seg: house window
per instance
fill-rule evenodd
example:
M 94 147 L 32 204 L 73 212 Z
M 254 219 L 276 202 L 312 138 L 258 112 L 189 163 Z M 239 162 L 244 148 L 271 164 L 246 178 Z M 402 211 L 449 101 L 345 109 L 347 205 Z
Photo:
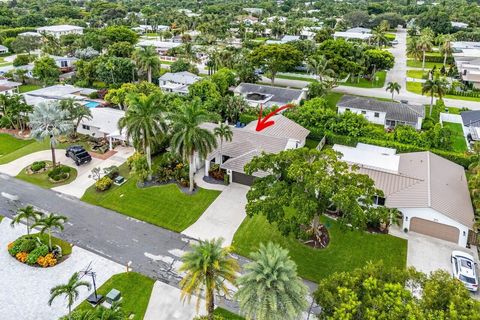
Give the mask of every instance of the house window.
M 379 114 L 380 116 L 379 112 L 375 112 L 374 115 L 375 118 L 379 118 Z
M 361 114 L 365 115 L 367 113 L 365 112 L 367 111 L 363 110 L 362 109 Z
M 68 67 L 68 62 L 64 60 L 62 60 L 61 63 L 61 68 L 65 68 Z
M 348 108 L 346 108 L 345 111 L 350 111 L 350 109 Z
M 90 126 L 83 124 L 82 125 L 82 129 L 90 131 L 88 130 L 90 130 Z
M 374 199 L 374 204 L 380 206 L 384 206 L 385 204 L 385 198 L 383 197 L 375 196 Z

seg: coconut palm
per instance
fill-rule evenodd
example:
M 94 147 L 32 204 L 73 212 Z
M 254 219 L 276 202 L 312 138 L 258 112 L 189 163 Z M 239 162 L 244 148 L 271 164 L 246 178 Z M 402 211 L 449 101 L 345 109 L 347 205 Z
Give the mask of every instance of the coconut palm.
M 160 96 L 157 94 L 151 94 L 148 96 L 141 94 L 132 94 L 127 97 L 127 103 L 128 107 L 124 117 L 119 120 L 119 130 L 126 129 L 126 133 L 127 139 L 132 138 L 136 149 L 140 149 L 140 144 L 142 151 L 146 154 L 149 170 L 150 172 L 152 167 L 151 152 L 151 148 L 153 143 L 161 141 L 164 137 L 167 130 L 167 125 L 165 120 L 163 107 L 159 100 Z M 149 172 L 148 180 L 152 179 Z
M 161 62 L 158 56 L 158 54 L 153 46 L 143 47 L 138 49 L 134 52 L 133 57 L 138 67 L 143 71 L 147 73 L 148 82 L 152 82 L 152 73 L 155 71 L 160 70 L 161 66 Z
M 407 44 L 407 53 L 409 56 L 413 56 L 413 58 L 417 61 L 421 59 L 422 57 L 422 51 L 418 44 L 418 41 L 419 37 L 412 37 Z
M 436 77 L 433 79 L 429 79 L 425 81 L 422 85 L 422 95 L 426 93 L 430 94 L 431 98 L 430 108 L 429 115 L 431 116 L 432 112 L 434 96 L 436 95 L 439 99 L 442 99 L 448 89 L 448 83 L 444 78 Z
M 262 244 L 257 252 L 252 253 L 253 262 L 244 265 L 245 274 L 238 278 L 237 283 L 239 288 L 234 297 L 239 301 L 241 311 L 245 315 L 247 319 L 266 320 L 282 320 L 297 319 L 303 311 L 307 308 L 308 304 L 306 298 L 308 293 L 308 289 L 297 275 L 295 263 L 288 257 L 288 250 L 282 248 L 278 245 L 270 242 L 266 246 Z
M 432 35 L 428 32 L 426 32 L 428 30 L 424 30 L 425 32 L 422 32 L 421 36 L 418 38 L 417 45 L 422 52 L 422 71 L 424 71 L 425 66 L 425 62 L 426 52 L 431 50 L 433 45 L 432 43 L 433 39 Z
M 454 41 L 454 36 L 450 34 L 446 34 L 444 35 L 439 35 L 437 39 L 440 45 L 440 52 L 443 53 L 444 57 L 443 65 L 446 66 L 446 64 L 448 56 L 452 54 L 453 50 L 452 42 Z
M 23 208 L 18 209 L 16 214 L 13 218 L 11 222 L 11 226 L 13 227 L 17 224 L 21 224 L 21 221 L 25 221 L 26 224 L 27 234 L 30 234 L 30 222 L 33 221 L 34 223 L 37 222 L 40 217 L 41 217 L 42 213 L 36 210 L 34 210 L 33 206 L 30 206 L 30 205 Z
M 193 192 L 194 183 L 193 179 L 194 173 L 194 166 L 195 152 L 202 160 L 217 146 L 217 142 L 213 133 L 199 126 L 209 120 L 210 116 L 205 109 L 202 108 L 198 99 L 192 102 L 183 105 L 178 112 L 171 116 L 173 127 L 173 135 L 171 141 L 171 146 L 175 153 L 182 157 L 183 160 L 189 162 L 189 191 Z
M 183 263 L 179 270 L 186 273 L 180 282 L 181 294 L 181 299 L 190 301 L 193 294 L 197 296 L 197 302 L 196 306 L 198 312 L 201 294 L 203 291 L 205 295 L 206 308 L 209 320 L 213 320 L 214 305 L 214 300 L 215 294 L 222 293 L 228 296 L 229 292 L 225 282 L 233 284 L 236 278 L 236 274 L 239 269 L 237 261 L 230 256 L 231 247 L 222 247 L 223 239 L 214 239 L 206 241 L 202 241 L 197 245 L 192 245 L 192 250 L 184 254 L 182 258 Z
M 40 227 L 40 233 L 43 234 L 43 233 L 48 232 L 49 242 L 49 246 L 50 252 L 52 249 L 52 229 L 56 229 L 63 230 L 64 228 L 64 224 L 67 220 L 67 217 L 61 215 L 57 215 L 53 213 L 48 214 L 50 215 L 45 216 L 38 220 L 33 224 L 31 228 Z
M 313 73 L 317 78 L 320 82 L 322 82 L 324 77 L 329 76 L 327 77 L 331 77 L 334 75 L 334 71 L 328 67 L 329 63 L 325 56 L 321 55 L 316 55 L 308 58 L 307 63 L 307 67 L 311 73 Z
M 50 289 L 50 297 L 48 301 L 48 305 L 51 306 L 53 302 L 57 297 L 61 296 L 65 296 L 67 301 L 68 309 L 68 315 L 70 320 L 72 304 L 78 299 L 79 295 L 79 287 L 86 287 L 90 290 L 91 286 L 89 282 L 79 280 L 79 275 L 76 271 L 69 279 L 68 283 L 62 285 L 58 285 Z
M 224 123 L 219 123 L 218 127 L 214 128 L 214 135 L 220 138 L 220 166 L 223 162 L 223 141 L 232 141 L 233 135 L 232 128 L 231 130 L 230 126 Z M 220 172 L 220 168 L 219 166 L 219 170 Z
M 71 131 L 73 126 L 71 121 L 69 119 L 69 112 L 62 110 L 56 102 L 52 102 L 48 103 L 41 103 L 33 108 L 33 112 L 29 114 L 29 118 L 31 130 L 31 137 L 38 140 L 44 140 L 49 137 L 53 167 L 57 166 L 56 165 L 55 148 L 58 142 L 57 141 L 58 137 Z
M 372 38 L 371 38 L 373 42 L 377 43 L 378 46 L 381 47 L 389 42 L 386 36 L 386 31 L 380 26 L 377 27 L 373 29 Z
M 86 106 L 81 104 L 74 99 L 70 98 L 60 101 L 60 108 L 63 110 L 68 112 L 71 120 L 75 122 L 73 129 L 73 136 L 76 137 L 77 135 L 77 130 L 80 123 L 83 119 L 92 119 L 92 114 L 90 109 Z
M 397 93 L 398 94 L 401 88 L 401 85 L 399 83 L 395 82 L 388 82 L 386 87 L 386 91 L 389 91 L 392 95 L 392 101 L 394 100 L 394 96 L 395 90 Z

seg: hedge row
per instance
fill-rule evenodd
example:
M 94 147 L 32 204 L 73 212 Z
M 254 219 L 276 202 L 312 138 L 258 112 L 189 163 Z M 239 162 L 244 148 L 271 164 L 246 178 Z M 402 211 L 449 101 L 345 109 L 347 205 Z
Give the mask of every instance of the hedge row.
M 431 56 L 427 55 L 426 54 L 425 59 L 426 62 L 441 63 L 443 64 L 444 60 L 444 57 L 442 56 Z M 455 62 L 452 56 L 448 56 L 446 61 L 447 65 L 446 67 L 447 67 Z
M 11 37 L 16 37 L 18 34 L 26 32 L 36 31 L 36 29 L 31 27 L 17 27 L 19 28 L 0 29 L 0 40 Z
M 454 90 L 450 90 L 446 93 L 450 95 L 469 97 L 478 98 L 480 98 L 480 92 L 476 91 L 466 91 L 468 92 Z
M 412 152 L 429 151 L 467 168 L 468 168 L 471 163 L 478 160 L 476 155 L 472 155 L 435 149 L 429 149 L 411 145 L 399 143 L 399 142 L 388 140 L 381 140 L 362 137 L 356 138 L 347 136 L 332 134 L 334 133 L 327 132 L 326 134 L 327 144 L 331 145 L 336 144 L 351 146 L 355 146 L 358 142 L 396 149 L 400 153 Z M 311 133 L 309 137 L 315 140 L 320 140 L 323 136 L 319 130 Z

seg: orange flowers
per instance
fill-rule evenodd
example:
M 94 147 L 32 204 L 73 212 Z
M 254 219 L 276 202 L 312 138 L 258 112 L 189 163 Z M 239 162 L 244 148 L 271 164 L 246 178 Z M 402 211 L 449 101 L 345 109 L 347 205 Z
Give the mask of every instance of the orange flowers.
M 28 253 L 26 252 L 20 252 L 18 253 L 17 253 L 15 257 L 16 257 L 16 259 L 23 263 L 25 263 L 27 259 L 28 255 Z
M 55 266 L 57 262 L 57 259 L 55 259 L 52 253 L 50 253 L 45 256 L 40 256 L 37 261 L 37 264 L 44 268 L 49 267 Z

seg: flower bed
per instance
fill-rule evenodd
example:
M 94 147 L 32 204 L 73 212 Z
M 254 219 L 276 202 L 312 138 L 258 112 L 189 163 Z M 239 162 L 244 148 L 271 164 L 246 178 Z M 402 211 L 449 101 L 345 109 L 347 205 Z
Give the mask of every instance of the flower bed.
M 49 181 L 52 183 L 60 183 L 65 181 L 69 179 L 70 175 L 71 168 L 67 166 L 59 165 L 48 172 Z
M 22 263 L 32 266 L 42 267 L 45 268 L 54 266 L 65 259 L 70 254 L 71 250 L 68 244 L 58 239 L 52 238 L 52 249 L 51 251 L 48 245 L 48 238 L 41 234 L 35 234 L 31 235 L 24 235 L 8 245 L 8 253 Z

